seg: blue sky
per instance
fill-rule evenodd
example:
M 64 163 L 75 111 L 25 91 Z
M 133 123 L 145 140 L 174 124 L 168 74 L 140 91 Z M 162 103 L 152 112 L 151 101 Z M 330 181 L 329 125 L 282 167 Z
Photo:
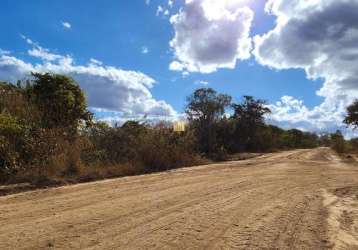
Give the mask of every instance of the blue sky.
M 198 11 L 198 16 L 204 3 L 213 4 L 214 0 L 174 0 L 172 7 L 167 0 L 134 0 L 128 1 L 108 0 L 104 1 L 66 0 L 1 0 L 0 26 L 3 34 L 0 38 L 0 48 L 3 52 L 0 62 L 0 77 L 4 80 L 12 80 L 26 77 L 18 61 L 26 63 L 36 70 L 51 70 L 68 73 L 74 77 L 88 93 L 90 105 L 100 118 L 121 120 L 148 112 L 153 115 L 176 116 L 183 112 L 186 97 L 195 89 L 201 87 L 212 87 L 218 91 L 231 94 L 237 102 L 244 95 L 252 95 L 266 100 L 279 115 L 270 118 L 273 122 L 286 127 L 294 127 L 317 131 L 332 130 L 343 127 L 339 120 L 343 114 L 343 110 L 328 110 L 340 105 L 331 101 L 338 98 L 326 93 L 317 95 L 324 85 L 331 84 L 331 78 L 324 72 L 319 72 L 312 76 L 307 73 L 316 70 L 313 66 L 317 56 L 306 60 L 302 63 L 291 59 L 291 54 L 299 53 L 300 47 L 305 41 L 286 49 L 288 43 L 278 43 L 273 49 L 271 41 L 291 41 L 286 37 L 287 33 L 275 34 L 279 39 L 264 36 L 278 25 L 280 15 L 293 19 L 294 15 L 285 11 L 285 4 L 292 2 L 287 0 L 266 1 L 244 0 L 225 0 L 219 3 L 230 2 L 230 5 L 220 6 L 232 14 L 245 8 L 249 10 L 241 13 L 253 13 L 253 20 L 237 18 L 231 26 L 224 24 L 224 15 L 213 21 L 193 24 L 193 20 L 185 19 L 185 15 Z M 216 48 L 221 48 L 217 53 L 227 53 L 228 63 L 235 61 L 234 67 L 215 62 L 216 55 L 210 58 L 210 65 L 216 69 L 205 72 L 200 66 L 189 69 L 174 70 L 169 67 L 173 61 L 178 61 L 182 65 L 207 65 L 209 61 L 199 61 L 190 55 L 198 52 L 190 49 L 187 55 L 183 55 L 183 39 L 190 44 L 203 42 L 206 47 L 201 47 L 199 52 L 209 53 Z M 240 31 L 235 37 L 230 35 L 241 29 L 240 22 L 249 27 L 248 39 L 252 40 L 252 48 L 248 50 L 249 56 L 239 55 L 234 60 L 230 50 L 225 51 L 226 44 L 232 44 L 224 39 L 237 39 L 237 43 L 243 42 L 244 31 Z M 192 40 L 190 31 L 185 30 L 189 25 L 185 22 L 205 29 L 205 24 L 220 28 L 223 24 L 223 35 L 219 31 L 199 41 Z M 110 69 L 104 77 L 99 71 L 108 66 L 122 71 L 118 73 L 121 80 L 123 71 L 136 72 L 134 81 L 119 80 L 113 86 L 104 79 L 111 79 Z M 107 87 L 119 86 L 122 92 L 113 97 L 113 103 L 106 102 L 107 95 L 114 91 L 103 91 Z M 356 96 L 357 84 L 353 82 L 353 92 L 349 89 L 343 90 L 352 94 L 340 94 L 339 97 L 345 95 L 344 103 L 348 103 Z M 45 59 L 37 54 L 29 53 L 30 49 L 58 56 L 58 61 Z M 305 1 L 300 0 L 291 8 L 306 14 L 303 5 Z M 61 61 L 62 57 L 71 58 L 70 69 L 63 69 L 66 64 Z M 100 61 L 83 72 L 80 66 L 88 67 L 91 58 Z M 140 90 L 141 96 L 135 104 L 128 105 Z M 264 40 L 259 47 L 254 40 L 256 34 Z M 96 81 L 97 77 L 101 77 L 99 82 L 103 82 L 103 87 L 96 83 L 96 90 L 91 84 Z M 271 4 L 271 13 L 265 12 L 265 4 Z M 136 90 L 123 97 L 122 91 L 132 91 L 132 85 Z M 330 119 L 325 120 L 328 111 L 336 115 Z M 150 109 L 138 106 L 140 102 L 150 105 Z M 175 15 L 182 16 L 175 22 L 170 18 Z M 209 44 L 215 39 L 223 46 Z M 174 46 L 169 43 L 179 37 Z M 314 121 L 321 111 L 319 122 Z M 317 1 L 316 5 L 320 5 L 323 1 Z M 232 7 L 233 1 L 239 4 Z M 310 6 L 311 10 L 315 8 L 320 6 Z M 122 102 L 114 99 L 124 98 Z M 322 50 L 321 55 L 328 54 Z M 9 70 L 10 66 L 14 67 L 18 68 Z M 356 1 L 351 3 L 355 8 Z M 96 73 L 89 72 L 92 68 Z M 329 45 L 334 44 L 333 39 Z M 202 54 L 197 57 L 204 58 Z

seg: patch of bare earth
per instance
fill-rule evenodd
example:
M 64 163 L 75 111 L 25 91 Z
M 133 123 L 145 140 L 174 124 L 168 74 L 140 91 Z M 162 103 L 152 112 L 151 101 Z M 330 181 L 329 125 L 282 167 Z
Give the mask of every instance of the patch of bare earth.
M 354 187 L 358 185 L 358 167 L 343 162 L 329 149 L 322 148 L 313 150 L 301 150 L 264 155 L 256 158 L 238 162 L 230 162 L 184 169 L 149 175 L 123 178 L 30 192 L 0 197 L 0 249 L 332 249 L 354 249 L 357 237 L 356 227 L 357 209 Z M 341 194 L 344 189 L 348 189 L 347 194 Z
M 328 219 L 329 225 L 329 233 L 330 241 L 334 243 L 333 249 L 358 249 L 358 186 L 346 186 L 348 187 L 338 188 L 329 192 L 324 192 L 325 204 L 329 210 L 329 215 Z

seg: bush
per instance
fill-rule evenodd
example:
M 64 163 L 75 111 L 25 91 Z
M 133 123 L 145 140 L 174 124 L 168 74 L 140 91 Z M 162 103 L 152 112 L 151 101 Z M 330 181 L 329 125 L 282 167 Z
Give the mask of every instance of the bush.
M 133 121 L 128 121 L 120 127 L 111 128 L 100 123 L 95 123 L 94 126 L 85 132 L 91 142 L 91 147 L 86 150 L 82 155 L 82 159 L 88 164 L 104 163 L 108 165 L 127 164 L 135 166 L 148 172 L 170 169 L 185 166 L 192 165 L 198 161 L 195 152 L 195 147 L 196 143 L 192 132 L 188 131 L 181 134 L 175 132 L 168 126 L 163 123 L 155 126 L 151 126 Z
M 331 135 L 331 148 L 337 152 L 340 153 L 344 153 L 346 148 L 345 143 L 344 137 L 340 131 L 337 131 L 337 132 Z
M 29 156 L 26 150 L 29 144 L 28 137 L 28 127 L 22 124 L 15 118 L 6 113 L 1 113 L 0 116 L 0 180 L 6 178 L 7 176 L 15 174 L 20 168 L 22 166 L 29 161 Z
M 153 128 L 149 129 L 142 139 L 143 140 L 139 148 L 138 156 L 140 157 L 140 160 L 147 170 L 148 172 L 165 170 L 192 165 L 196 163 L 196 159 L 194 151 L 195 141 L 193 134 L 189 131 L 180 134 L 172 131 L 174 130 L 161 124 Z

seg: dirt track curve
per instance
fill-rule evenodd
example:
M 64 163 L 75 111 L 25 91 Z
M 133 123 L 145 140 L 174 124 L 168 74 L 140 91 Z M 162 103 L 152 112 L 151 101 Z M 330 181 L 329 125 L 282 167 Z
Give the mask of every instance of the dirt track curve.
M 190 168 L 150 175 L 124 178 L 37 191 L 0 197 L 0 249 L 206 249 L 358 249 L 358 167 L 354 164 L 343 163 L 330 149 L 321 148 L 313 150 L 300 150 L 266 155 L 250 160 Z

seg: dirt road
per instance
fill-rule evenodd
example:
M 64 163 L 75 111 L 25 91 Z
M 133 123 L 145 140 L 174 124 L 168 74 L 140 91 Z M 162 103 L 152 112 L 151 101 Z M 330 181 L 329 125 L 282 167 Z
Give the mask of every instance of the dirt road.
M 356 165 L 341 162 L 335 154 L 328 149 L 321 148 L 313 150 L 300 150 L 266 155 L 250 160 L 190 168 L 144 176 L 131 177 L 51 189 L 0 197 L 0 249 L 248 249 L 358 249 L 358 169 Z

